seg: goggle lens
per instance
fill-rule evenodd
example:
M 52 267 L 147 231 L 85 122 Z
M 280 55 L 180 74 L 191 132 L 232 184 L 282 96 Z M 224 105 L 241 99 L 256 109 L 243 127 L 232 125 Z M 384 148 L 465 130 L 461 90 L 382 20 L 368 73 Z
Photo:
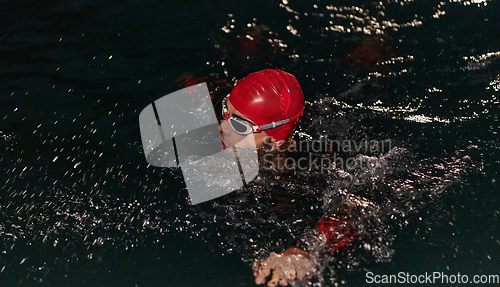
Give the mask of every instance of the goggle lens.
M 246 121 L 242 119 L 238 119 L 233 116 L 234 117 L 229 118 L 228 121 L 235 132 L 242 135 L 251 133 L 252 132 L 252 128 L 251 128 L 249 123 L 246 123 Z

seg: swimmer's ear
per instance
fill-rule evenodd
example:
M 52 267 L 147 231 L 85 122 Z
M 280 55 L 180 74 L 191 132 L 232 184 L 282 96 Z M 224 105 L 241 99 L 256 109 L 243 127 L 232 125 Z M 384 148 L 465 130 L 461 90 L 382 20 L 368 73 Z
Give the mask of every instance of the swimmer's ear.
M 277 141 L 279 140 L 272 139 L 274 140 L 273 145 L 276 147 L 274 148 L 279 148 L 283 146 L 285 143 L 285 141 L 281 140 Z
M 272 150 L 277 150 L 281 152 L 284 152 L 290 145 L 289 146 L 289 141 L 279 140 L 277 140 L 269 136 L 266 138 L 266 142 L 270 145 L 272 145 Z M 294 146 L 294 143 L 293 144 Z
M 267 136 L 264 140 L 264 145 L 268 151 L 274 151 L 279 146 L 277 142 L 273 137 L 269 136 Z
M 273 144 L 274 146 L 273 141 L 275 141 L 271 136 L 267 136 L 266 138 L 265 136 L 263 143 L 265 146 L 269 146 L 269 148 L 272 148 Z

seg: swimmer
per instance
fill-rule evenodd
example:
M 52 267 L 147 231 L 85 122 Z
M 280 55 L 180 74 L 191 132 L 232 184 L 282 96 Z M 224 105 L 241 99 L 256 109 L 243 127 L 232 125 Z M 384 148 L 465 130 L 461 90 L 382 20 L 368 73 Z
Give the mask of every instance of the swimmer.
M 278 149 L 285 150 L 284 143 L 289 144 L 292 132 L 298 124 L 304 110 L 304 99 L 302 90 L 294 76 L 286 72 L 279 70 L 266 69 L 249 75 L 242 79 L 222 101 L 222 112 L 224 120 L 219 126 L 223 143 L 227 147 L 235 145 L 253 147 L 260 149 L 270 146 L 271 151 Z M 256 261 L 253 266 L 255 279 L 255 283 L 259 285 L 266 283 L 267 277 L 272 276 L 267 286 L 287 285 L 296 279 L 300 280 L 311 276 L 317 264 L 317 259 L 298 245 L 289 248 L 279 254 L 271 253 L 269 257 L 261 262 Z M 328 245 L 331 252 L 348 247 L 352 241 L 357 239 L 352 225 L 345 217 L 329 216 L 318 221 L 315 231 L 314 237 L 323 241 Z

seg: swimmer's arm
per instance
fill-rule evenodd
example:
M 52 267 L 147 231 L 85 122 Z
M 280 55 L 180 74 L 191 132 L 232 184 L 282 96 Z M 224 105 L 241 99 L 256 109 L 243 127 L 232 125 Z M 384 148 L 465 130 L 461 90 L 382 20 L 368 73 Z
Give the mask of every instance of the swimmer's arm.
M 269 257 L 262 261 L 254 261 L 254 268 L 255 284 L 260 285 L 266 283 L 266 279 L 272 272 L 272 277 L 267 285 L 271 287 L 279 285 L 286 286 L 295 279 L 302 280 L 304 277 L 312 275 L 317 264 L 317 259 L 313 255 L 306 251 L 310 247 L 316 246 L 323 250 L 329 250 L 326 253 L 320 252 L 326 256 L 340 249 L 346 249 L 358 238 L 354 230 L 346 219 L 342 217 L 325 217 L 318 221 L 316 228 L 306 233 L 295 242 L 293 246 L 278 254 L 272 252 Z

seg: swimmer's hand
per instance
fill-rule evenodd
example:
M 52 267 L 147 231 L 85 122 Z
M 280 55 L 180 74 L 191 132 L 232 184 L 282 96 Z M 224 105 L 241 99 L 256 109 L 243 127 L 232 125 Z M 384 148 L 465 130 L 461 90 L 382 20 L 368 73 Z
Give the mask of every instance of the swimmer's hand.
M 305 277 L 310 276 L 316 264 L 316 260 L 314 256 L 304 251 L 294 247 L 291 247 L 279 254 L 272 252 L 268 258 L 260 262 L 258 261 L 254 261 L 253 268 L 254 269 L 255 283 L 259 285 L 266 283 L 266 277 L 272 273 L 272 277 L 267 286 L 272 287 L 279 285 L 286 286 L 295 279 L 301 280 Z

